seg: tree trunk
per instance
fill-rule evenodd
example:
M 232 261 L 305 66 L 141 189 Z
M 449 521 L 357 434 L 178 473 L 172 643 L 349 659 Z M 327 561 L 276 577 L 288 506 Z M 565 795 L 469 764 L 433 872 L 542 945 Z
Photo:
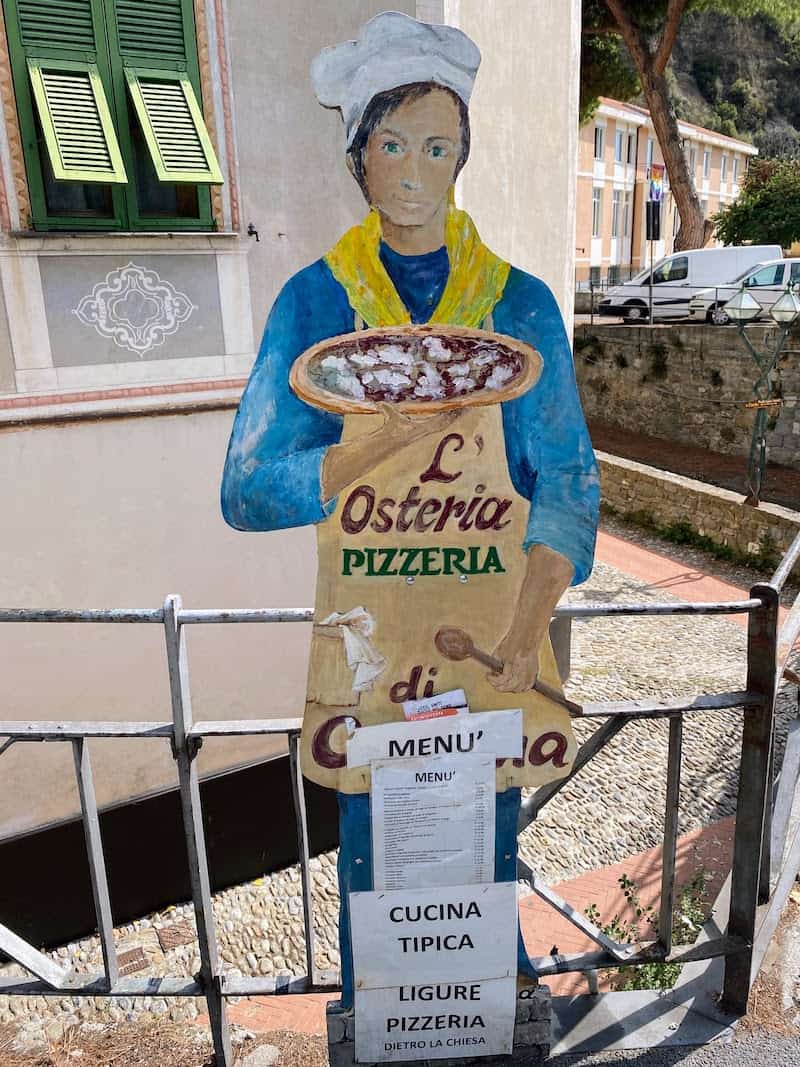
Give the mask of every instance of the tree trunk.
M 677 118 L 670 102 L 665 72 L 688 0 L 669 0 L 662 39 L 654 52 L 641 28 L 635 21 L 623 0 L 605 0 L 606 5 L 612 15 L 625 42 L 638 72 L 657 138 L 663 154 L 671 190 L 675 199 L 681 223 L 674 246 L 677 251 L 703 247 L 713 234 L 713 224 L 704 220 L 700 203 L 681 143 Z
M 681 143 L 677 118 L 669 100 L 667 84 L 664 76 L 656 73 L 648 63 L 649 68 L 639 71 L 644 92 L 656 135 L 663 154 L 671 191 L 675 199 L 681 222 L 674 246 L 676 251 L 703 247 L 713 234 L 713 224 L 703 218 L 702 209 Z

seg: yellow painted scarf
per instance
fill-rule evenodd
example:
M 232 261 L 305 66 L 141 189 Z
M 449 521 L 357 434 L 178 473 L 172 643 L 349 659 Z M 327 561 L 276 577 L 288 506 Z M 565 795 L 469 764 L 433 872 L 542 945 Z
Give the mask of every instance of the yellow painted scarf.
M 445 242 L 450 264 L 450 271 L 445 289 L 430 321 L 477 328 L 501 298 L 511 266 L 491 252 L 482 242 L 470 216 L 450 203 L 445 226 Z M 409 312 L 403 304 L 379 256 L 381 226 L 379 214 L 373 208 L 362 223 L 350 229 L 324 258 L 336 279 L 345 289 L 351 306 L 369 327 L 392 326 L 411 322 Z

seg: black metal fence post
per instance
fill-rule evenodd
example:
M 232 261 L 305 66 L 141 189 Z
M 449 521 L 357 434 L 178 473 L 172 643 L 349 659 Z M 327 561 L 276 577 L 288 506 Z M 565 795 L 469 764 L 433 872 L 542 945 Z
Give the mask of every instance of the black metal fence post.
M 745 709 L 732 873 L 731 898 L 728 935 L 743 939 L 748 948 L 726 958 L 722 1004 L 725 1010 L 737 1015 L 746 1014 L 751 984 L 757 913 L 760 896 L 763 851 L 770 849 L 769 836 L 770 820 L 767 813 L 772 800 L 770 775 L 775 703 L 779 594 L 774 586 L 766 583 L 753 586 L 750 596 L 761 600 L 763 606 L 750 614 L 748 626 L 748 663 L 747 690 L 761 697 L 761 702 Z

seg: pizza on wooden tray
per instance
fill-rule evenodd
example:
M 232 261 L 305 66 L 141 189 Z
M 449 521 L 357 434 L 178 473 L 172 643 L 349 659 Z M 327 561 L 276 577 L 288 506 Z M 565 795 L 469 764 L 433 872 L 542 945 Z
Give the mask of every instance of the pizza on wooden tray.
M 542 367 L 541 357 L 531 346 L 502 334 L 464 327 L 424 325 L 371 329 L 330 338 L 308 349 L 293 363 L 289 381 L 295 393 L 311 405 L 342 414 L 375 412 L 379 403 L 392 403 L 405 413 L 427 414 L 460 407 L 486 405 L 519 397 L 537 381 Z

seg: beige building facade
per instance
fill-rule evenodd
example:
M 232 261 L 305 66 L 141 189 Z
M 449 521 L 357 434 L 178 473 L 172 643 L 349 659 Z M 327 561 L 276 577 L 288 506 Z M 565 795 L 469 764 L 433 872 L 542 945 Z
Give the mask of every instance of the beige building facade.
M 651 251 L 646 235 L 646 207 L 649 196 L 651 167 L 664 168 L 664 159 L 647 109 L 602 97 L 594 118 L 580 127 L 577 178 L 576 277 L 579 285 L 593 279 L 603 282 L 626 278 L 649 264 Z M 678 123 L 684 153 L 707 219 L 736 198 L 749 159 L 758 153 L 752 145 L 682 121 Z M 664 171 L 659 240 L 653 242 L 652 253 L 655 261 L 672 251 L 680 220 Z
M 360 192 L 345 168 L 343 134 L 337 115 L 319 108 L 310 85 L 308 65 L 322 46 L 354 37 L 363 23 L 387 5 L 372 0 L 235 3 L 224 0 L 161 0 L 159 7 L 175 14 L 171 47 L 185 49 L 185 63 L 173 63 L 172 82 L 190 85 L 223 182 L 199 181 L 187 191 L 153 175 L 131 84 L 147 96 L 147 40 L 123 41 L 137 33 L 136 0 L 85 0 L 90 16 L 71 27 L 75 42 L 94 32 L 96 53 L 81 75 L 83 99 L 97 102 L 100 83 L 128 180 L 87 189 L 85 169 L 114 161 L 82 158 L 72 179 L 57 179 L 33 86 L 57 94 L 69 50 L 33 47 L 25 0 L 1 0 L 0 63 L 0 466 L 5 508 L 0 531 L 0 605 L 7 607 L 154 607 L 173 591 L 190 607 L 311 606 L 315 581 L 315 538 L 312 528 L 262 534 L 240 534 L 225 526 L 219 509 L 219 483 L 235 407 L 256 353 L 269 307 L 289 275 L 321 256 L 366 211 Z M 471 0 L 399 0 L 390 6 L 420 18 L 459 26 L 475 38 L 485 56 L 472 103 L 473 151 L 456 193 L 491 248 L 548 281 L 566 314 L 571 314 L 574 249 L 580 4 L 534 5 L 516 0 L 497 8 Z M 9 718 L 163 719 L 170 717 L 168 680 L 158 627 L 8 626 L 3 629 L 3 696 Z M 303 706 L 309 633 L 307 626 L 193 627 L 189 645 L 198 718 L 295 717 Z M 78 808 L 68 751 L 57 746 L 17 746 L 4 754 L 0 806 L 0 838 L 70 815 Z M 107 742 L 97 746 L 95 765 L 101 805 L 175 785 L 172 761 L 161 742 L 130 744 L 113 758 Z M 267 756 L 268 745 L 249 739 L 207 743 L 199 757 L 205 775 Z M 86 143 L 109 143 L 95 106 L 96 126 Z M 541 136 L 528 137 L 533 113 Z

